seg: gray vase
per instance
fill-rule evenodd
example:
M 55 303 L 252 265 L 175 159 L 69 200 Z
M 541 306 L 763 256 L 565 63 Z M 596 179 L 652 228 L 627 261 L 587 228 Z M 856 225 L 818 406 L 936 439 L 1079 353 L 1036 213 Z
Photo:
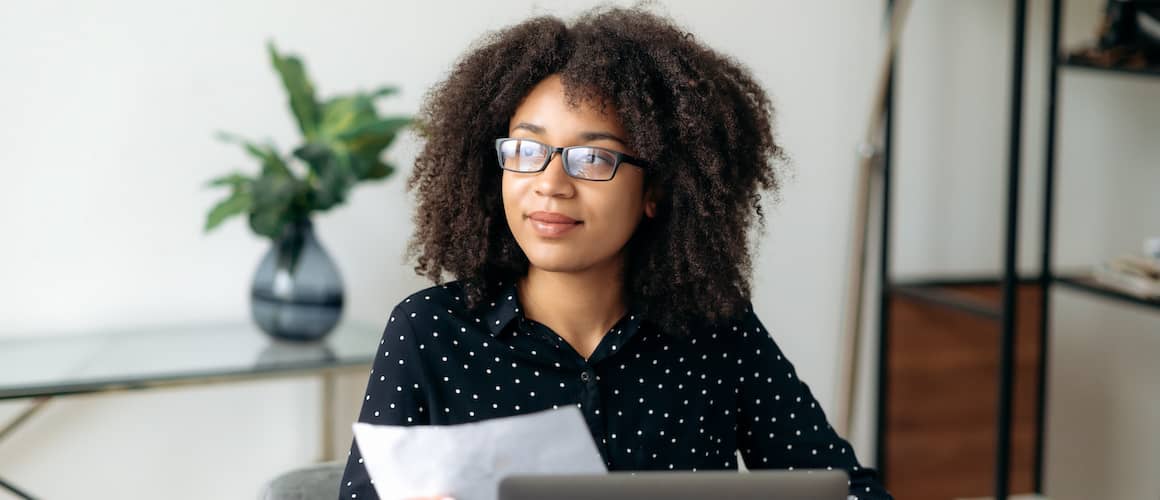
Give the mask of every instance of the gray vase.
M 253 280 L 251 297 L 252 317 L 262 330 L 279 339 L 306 341 L 317 340 L 326 336 L 340 320 L 344 301 L 343 284 L 338 269 L 316 238 L 311 220 L 305 219 L 287 226 L 281 238 L 273 242 L 260 263 Z

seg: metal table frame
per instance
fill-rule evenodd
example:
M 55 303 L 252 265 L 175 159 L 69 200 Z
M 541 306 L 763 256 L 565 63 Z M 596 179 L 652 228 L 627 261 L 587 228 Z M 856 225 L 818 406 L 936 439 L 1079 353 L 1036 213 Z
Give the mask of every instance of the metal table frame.
M 320 452 L 317 461 L 322 462 L 336 460 L 334 427 L 337 421 L 336 378 L 341 374 L 358 373 L 369 369 L 373 360 L 374 348 L 368 345 L 367 355 L 345 359 L 321 360 L 281 364 L 259 369 L 179 374 L 161 374 L 114 380 L 77 380 L 67 383 L 11 389 L 0 388 L 0 401 L 22 400 L 31 399 L 30 404 L 14 417 L 0 427 L 0 445 L 30 420 L 43 411 L 50 402 L 58 398 L 90 394 L 109 394 L 130 391 L 212 385 L 284 378 L 316 376 L 320 383 L 321 414 L 319 434 Z M 31 493 L 0 477 L 0 490 L 6 490 L 23 499 L 35 499 Z

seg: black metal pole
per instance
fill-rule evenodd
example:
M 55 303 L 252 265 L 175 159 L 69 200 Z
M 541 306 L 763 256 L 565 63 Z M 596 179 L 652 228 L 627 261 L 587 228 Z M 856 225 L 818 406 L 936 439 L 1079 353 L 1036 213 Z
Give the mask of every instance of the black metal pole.
M 14 485 L 0 478 L 0 490 L 6 490 L 21 499 L 28 500 L 35 500 L 35 498 L 28 493 L 18 488 Z
M 1039 283 L 1041 302 L 1039 312 L 1039 361 L 1037 373 L 1035 446 L 1034 452 L 1033 479 L 1034 493 L 1043 494 L 1043 475 L 1049 340 L 1050 300 L 1051 285 L 1054 278 L 1052 264 L 1054 209 L 1056 110 L 1057 102 L 1059 43 L 1061 26 L 1062 0 L 1051 0 L 1050 31 L 1048 43 L 1048 78 L 1044 164 L 1044 181 L 1041 252 L 1041 270 Z
M 889 381 L 889 333 L 891 294 L 892 287 L 889 270 L 890 244 L 891 173 L 893 129 L 893 111 L 895 71 L 894 57 L 892 56 L 889 68 L 884 107 L 884 134 L 882 160 L 881 235 L 878 289 L 879 304 L 878 327 L 879 336 L 878 349 L 877 387 L 875 464 L 883 484 L 886 484 L 887 464 L 887 433 Z M 894 4 L 893 0 L 887 0 L 887 19 L 892 19 Z
M 996 462 L 995 487 L 995 500 L 1004 500 L 1008 499 L 1013 389 L 1014 382 L 1015 334 L 1018 285 L 1017 275 L 1018 219 L 1020 180 L 1021 126 L 1024 71 L 1024 47 L 1026 12 L 1026 0 L 1015 0 L 1010 106 L 1007 209 L 1002 290 L 1002 307 Z

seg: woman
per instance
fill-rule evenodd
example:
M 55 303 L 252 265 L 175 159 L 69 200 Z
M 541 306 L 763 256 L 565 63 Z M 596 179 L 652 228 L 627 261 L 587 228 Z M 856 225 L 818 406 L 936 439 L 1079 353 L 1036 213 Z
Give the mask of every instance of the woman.
M 413 426 L 456 424 L 574 405 L 580 408 L 609 470 L 690 470 L 737 469 L 737 450 L 748 468 L 840 468 L 849 472 L 852 497 L 889 498 L 870 470 L 860 467 L 849 444 L 833 431 L 816 401 L 750 307 L 749 226 L 761 222 L 760 193 L 777 191 L 774 164 L 784 156 L 771 131 L 771 104 L 763 91 L 744 67 L 704 46 L 667 20 L 634 8 L 589 11 L 569 25 L 553 17 L 537 17 L 492 34 L 457 63 L 449 77 L 432 91 L 418 118 L 425 143 L 407 187 L 417 194 L 416 230 L 410 248 L 418 272 L 439 284 L 447 274 L 456 279 L 415 293 L 393 308 L 376 357 L 359 422 Z M 357 447 L 352 445 L 340 498 L 376 498 Z

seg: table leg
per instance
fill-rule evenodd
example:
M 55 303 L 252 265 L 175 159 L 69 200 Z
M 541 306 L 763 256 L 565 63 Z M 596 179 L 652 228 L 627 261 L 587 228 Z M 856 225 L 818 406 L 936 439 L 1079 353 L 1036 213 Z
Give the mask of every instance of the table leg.
M 331 461 L 335 460 L 334 443 L 334 428 L 336 420 L 336 400 L 335 396 L 336 374 L 331 371 L 324 371 L 321 376 L 321 406 L 320 453 L 319 462 Z
M 39 397 L 19 414 L 0 429 L 0 442 L 28 420 L 42 409 L 53 398 L 49 397 Z M 7 490 L 21 499 L 30 500 L 34 499 L 34 497 L 0 477 L 0 489 Z
M 36 500 L 31 495 L 21 490 L 15 486 L 1 478 L 0 479 L 0 489 L 9 491 L 17 497 L 23 500 Z

